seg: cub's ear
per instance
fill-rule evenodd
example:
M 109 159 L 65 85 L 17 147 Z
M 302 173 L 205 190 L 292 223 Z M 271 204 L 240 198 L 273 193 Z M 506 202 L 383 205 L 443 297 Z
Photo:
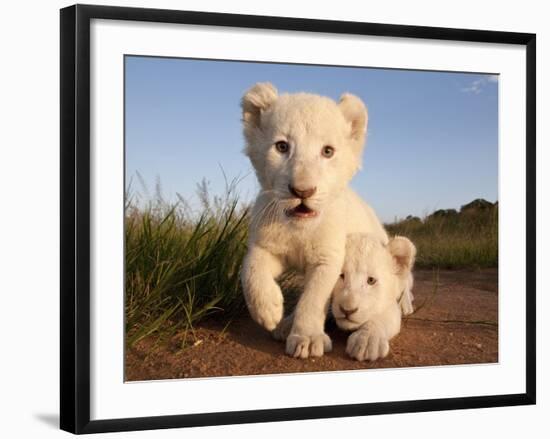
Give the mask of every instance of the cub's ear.
M 351 125 L 351 137 L 354 139 L 362 142 L 367 129 L 368 119 L 368 112 L 362 100 L 356 96 L 351 94 L 345 93 L 340 98 L 339 106 L 345 118 Z
M 246 128 L 252 128 L 259 127 L 262 112 L 266 110 L 276 101 L 278 96 L 276 88 L 270 83 L 266 82 L 264 83 L 257 83 L 246 92 L 241 101 L 242 113 L 243 122 Z
M 397 268 L 397 274 L 400 276 L 408 274 L 411 271 L 414 264 L 416 253 L 416 247 L 407 237 L 397 236 L 389 240 L 388 248 Z

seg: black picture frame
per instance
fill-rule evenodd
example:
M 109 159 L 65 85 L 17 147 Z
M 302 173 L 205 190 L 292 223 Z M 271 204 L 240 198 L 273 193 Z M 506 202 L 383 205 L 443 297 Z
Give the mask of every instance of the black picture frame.
M 60 103 L 61 227 L 60 350 L 60 428 L 73 433 L 89 433 L 293 420 L 338 417 L 536 404 L 536 322 L 535 317 L 536 296 L 536 201 L 535 173 L 536 155 L 536 34 L 352 22 L 307 19 L 103 6 L 75 5 L 60 10 Z M 90 97 L 90 23 L 91 19 L 121 20 L 315 32 L 510 44 L 526 47 L 526 184 L 526 294 L 526 393 L 503 395 L 309 407 L 214 413 L 188 414 L 120 419 L 90 420 Z

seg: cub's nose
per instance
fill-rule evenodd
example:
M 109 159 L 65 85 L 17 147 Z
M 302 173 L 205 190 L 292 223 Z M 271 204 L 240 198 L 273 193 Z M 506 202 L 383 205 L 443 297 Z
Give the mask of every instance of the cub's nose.
M 340 311 L 344 314 L 345 318 L 347 318 L 353 314 L 358 311 L 358 307 L 351 309 L 347 309 L 345 308 L 341 305 L 339 305 L 339 307 Z
M 316 187 L 305 189 L 299 189 L 289 184 L 288 188 L 290 193 L 296 197 L 302 199 L 306 199 L 311 197 L 315 194 L 316 190 Z

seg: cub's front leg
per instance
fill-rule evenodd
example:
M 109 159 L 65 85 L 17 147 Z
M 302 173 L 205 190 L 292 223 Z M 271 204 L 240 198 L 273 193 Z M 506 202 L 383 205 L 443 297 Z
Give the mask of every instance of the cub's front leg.
M 318 357 L 332 350 L 331 340 L 324 331 L 324 325 L 332 290 L 338 278 L 340 271 L 340 266 L 336 263 L 334 266 L 328 265 L 318 265 L 308 270 L 304 291 L 299 300 L 294 313 L 294 319 L 290 333 L 286 340 L 286 354 L 298 358 L 306 358 L 310 356 Z
M 245 300 L 250 313 L 253 319 L 267 330 L 272 331 L 282 319 L 283 315 L 283 296 L 280 288 L 275 280 L 283 271 L 283 266 L 279 259 L 266 250 L 258 246 L 252 246 L 249 250 L 243 261 L 241 272 L 241 279 Z

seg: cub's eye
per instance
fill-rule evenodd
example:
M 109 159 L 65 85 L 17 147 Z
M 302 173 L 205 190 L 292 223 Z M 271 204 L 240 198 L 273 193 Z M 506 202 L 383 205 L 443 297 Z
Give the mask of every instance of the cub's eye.
M 328 158 L 330 158 L 334 155 L 335 151 L 333 147 L 328 145 L 323 147 L 321 152 L 323 157 Z
M 372 285 L 376 284 L 377 281 L 378 280 L 373 277 L 369 276 L 367 279 L 367 281 L 368 285 Z
M 278 152 L 282 154 L 286 154 L 289 150 L 290 148 L 289 144 L 285 141 L 279 141 L 275 143 L 275 147 Z
M 344 273 L 342 273 L 341 272 L 340 277 L 343 281 L 345 278 L 345 277 Z

